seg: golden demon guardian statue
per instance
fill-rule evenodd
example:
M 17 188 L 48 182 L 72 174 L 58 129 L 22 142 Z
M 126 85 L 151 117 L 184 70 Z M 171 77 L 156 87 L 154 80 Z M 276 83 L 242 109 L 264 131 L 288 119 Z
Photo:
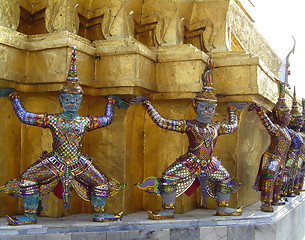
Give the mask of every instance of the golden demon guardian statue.
M 295 193 L 299 193 L 300 191 L 304 191 L 303 189 L 305 170 L 305 129 L 304 123 L 300 131 L 300 135 L 303 140 L 303 144 L 301 150 L 298 161 L 297 174 L 297 181 L 295 181 L 294 187 Z M 305 122 L 305 99 L 302 99 L 302 117 L 304 122 Z
M 292 118 L 288 127 L 291 132 L 291 144 L 288 151 L 283 180 L 282 193 L 281 193 L 283 197 L 294 197 L 299 193 L 298 186 L 300 171 L 299 157 L 301 152 L 301 150 L 304 145 L 303 139 L 300 131 L 304 123 L 304 121 L 301 113 L 298 109 L 298 105 L 296 97 L 296 92 L 294 87 L 294 92 L 292 108 L 290 112 L 292 117 Z
M 216 198 L 217 208 L 216 214 L 222 216 L 242 215 L 242 208 L 234 209 L 228 207 L 229 195 L 242 186 L 238 181 L 231 177 L 227 170 L 222 166 L 220 161 L 216 156 L 211 155 L 219 135 L 233 133 L 237 128 L 238 124 L 236 112 L 236 108 L 242 109 L 247 105 L 244 103 L 230 102 L 228 107 L 229 119 L 229 123 L 210 122 L 215 113 L 217 102 L 212 85 L 210 68 L 213 66 L 209 57 L 206 72 L 202 75 L 203 89 L 194 100 L 194 109 L 197 114 L 196 120 L 175 120 L 167 119 L 161 116 L 145 96 L 138 96 L 131 99 L 130 104 L 142 103 L 151 119 L 160 127 L 167 130 L 183 133 L 186 133 L 189 139 L 189 145 L 188 150 L 185 154 L 181 156 L 163 172 L 161 178 L 150 177 L 146 179 L 141 183 L 136 185 L 141 189 L 145 189 L 151 193 L 160 194 L 162 197 L 163 210 L 158 212 L 148 211 L 148 217 L 154 220 L 174 218 L 175 199 L 185 192 L 188 196 L 201 184 L 201 194 L 205 200 L 207 192 L 211 197 Z
M 273 123 L 271 120 L 262 108 L 258 104 L 253 104 L 249 107 L 249 111 L 256 110 L 259 117 L 270 136 L 270 144 L 268 148 L 262 156 L 257 176 L 253 188 L 257 191 L 261 191 L 261 211 L 268 212 L 274 212 L 273 208 L 270 204 L 276 205 L 283 204 L 280 200 L 280 195 L 284 171 L 287 155 L 291 142 L 291 134 L 287 127 L 289 124 L 291 119 L 291 115 L 288 107 L 285 103 L 284 92 L 284 87 L 280 82 L 280 94 L 277 102 L 272 110 Z
M 83 91 L 78 82 L 78 78 L 76 68 L 76 54 L 75 47 L 72 47 L 72 55 L 70 69 L 68 73 L 67 82 L 60 91 L 60 102 L 63 110 L 60 114 L 34 113 L 26 111 L 20 101 L 18 94 L 15 92 L 11 93 L 9 97 L 16 114 L 20 121 L 26 124 L 50 129 L 53 137 L 52 152 L 44 152 L 41 157 L 21 174 L 20 179 L 13 179 L 7 182 L 0 190 L 15 196 L 19 196 L 23 199 L 24 215 L 14 217 L 7 216 L 9 224 L 16 225 L 36 223 L 36 215 L 39 199 L 43 198 L 57 186 L 62 190 L 62 196 L 65 208 L 68 208 L 70 197 L 70 188 L 72 187 L 78 195 L 85 200 L 90 201 L 94 211 L 93 216 L 93 220 L 98 222 L 109 221 L 116 221 L 122 219 L 123 212 L 114 215 L 105 213 L 106 198 L 117 193 L 121 189 L 122 185 L 114 179 L 110 179 L 93 163 L 91 158 L 81 152 L 81 143 L 86 132 L 107 126 L 111 123 L 114 112 L 114 103 L 119 107 L 128 107 L 128 104 L 117 97 L 112 95 L 108 97 L 104 116 L 81 116 L 77 114 L 79 108 L 83 97 Z

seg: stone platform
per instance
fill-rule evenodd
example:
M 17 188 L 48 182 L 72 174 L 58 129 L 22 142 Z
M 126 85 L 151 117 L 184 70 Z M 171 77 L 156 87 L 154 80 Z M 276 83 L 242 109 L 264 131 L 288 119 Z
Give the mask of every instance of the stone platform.
M 285 206 L 275 207 L 275 213 L 264 213 L 259 210 L 260 203 L 254 204 L 244 209 L 243 215 L 239 217 L 223 217 L 215 216 L 215 210 L 205 209 L 196 209 L 184 214 L 176 214 L 175 219 L 171 220 L 156 221 L 148 220 L 146 212 L 139 212 L 124 216 L 122 222 L 108 223 L 96 223 L 91 221 L 92 215 L 88 214 L 81 214 L 58 218 L 54 218 L 38 217 L 38 223 L 34 225 L 16 226 L 8 226 L 5 218 L 0 218 L 0 240 L 33 240 L 47 240 L 51 239 L 60 240 L 70 240 L 105 239 L 109 240 L 130 239 L 156 239 L 173 240 L 180 239 L 184 240 L 188 239 L 217 240 L 215 239 L 228 240 L 234 239 L 241 240 L 300 240 L 305 240 L 305 193 L 303 192 L 300 196 L 289 198 Z

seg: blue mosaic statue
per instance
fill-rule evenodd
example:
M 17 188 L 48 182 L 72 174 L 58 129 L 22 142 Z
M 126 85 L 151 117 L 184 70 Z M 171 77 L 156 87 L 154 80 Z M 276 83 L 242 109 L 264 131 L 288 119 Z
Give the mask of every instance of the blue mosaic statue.
M 304 145 L 304 140 L 300 131 L 304 123 L 304 121 L 301 113 L 298 109 L 298 105 L 296 97 L 296 92 L 294 87 L 294 94 L 292 107 L 291 112 L 292 118 L 288 127 L 290 129 L 292 137 L 291 145 L 290 145 L 285 166 L 285 171 L 283 180 L 282 195 L 289 197 L 294 197 L 299 194 L 298 187 L 302 164 L 303 161 L 299 162 L 300 158 L 299 157 L 301 153 L 302 149 Z
M 284 87 L 280 83 L 280 94 L 277 102 L 272 111 L 272 121 L 264 110 L 259 105 L 253 104 L 250 106 L 249 111 L 256 110 L 257 114 L 268 132 L 270 136 L 270 144 L 268 148 L 264 153 L 261 159 L 257 176 L 253 188 L 257 191 L 261 191 L 261 211 L 268 212 L 274 212 L 272 205 L 279 205 L 283 204 L 280 199 L 280 195 L 281 191 L 284 172 L 284 166 L 286 162 L 287 155 L 291 142 L 291 132 L 288 128 L 291 119 L 291 115 L 288 107 L 285 102 L 284 93 Z
M 21 103 L 17 92 L 12 92 L 9 97 L 16 114 L 20 121 L 26 124 L 50 129 L 53 138 L 52 151 L 43 153 L 37 161 L 29 167 L 21 174 L 20 179 L 13 179 L 7 182 L 0 190 L 15 196 L 19 196 L 23 199 L 24 215 L 18 216 L 7 216 L 8 222 L 11 225 L 31 224 L 37 222 L 36 213 L 39 201 L 54 189 L 54 187 L 61 183 L 62 187 L 62 195 L 65 208 L 68 208 L 70 197 L 70 189 L 73 188 L 79 197 L 85 200 L 90 201 L 94 211 L 93 216 L 93 220 L 98 222 L 111 221 L 116 221 L 122 218 L 123 212 L 116 214 L 111 214 L 105 213 L 106 198 L 117 193 L 121 189 L 122 185 L 117 180 L 108 178 L 93 162 L 91 158 L 81 152 L 81 143 L 86 132 L 107 126 L 111 123 L 113 116 L 115 103 L 118 107 L 128 108 L 128 104 L 116 96 L 111 95 L 108 98 L 104 115 L 100 116 L 80 116 L 77 112 L 83 99 L 83 91 L 78 82 L 78 78 L 76 68 L 76 51 L 73 46 L 70 68 L 67 79 L 67 82 L 60 91 L 60 102 L 63 110 L 60 114 L 34 113 L 28 112 Z M 8 93 L 7 90 L 2 90 L 2 95 Z

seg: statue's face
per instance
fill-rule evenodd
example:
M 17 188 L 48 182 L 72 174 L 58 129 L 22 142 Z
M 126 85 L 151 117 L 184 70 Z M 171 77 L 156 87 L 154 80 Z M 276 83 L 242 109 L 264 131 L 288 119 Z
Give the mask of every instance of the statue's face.
M 300 117 L 296 117 L 293 121 L 290 122 L 291 127 L 293 127 L 296 131 L 300 131 L 304 124 L 304 122 L 303 117 L 299 116 Z
M 197 109 L 197 116 L 196 120 L 202 123 L 210 123 L 212 119 L 215 114 L 216 107 L 217 105 L 216 103 L 198 102 Z
M 65 111 L 74 112 L 78 111 L 79 108 L 82 101 L 82 94 L 76 93 L 61 93 L 60 98 L 60 100 L 61 104 Z
M 288 126 L 291 120 L 291 115 L 289 111 L 284 111 L 282 116 L 280 120 L 283 124 L 283 125 Z

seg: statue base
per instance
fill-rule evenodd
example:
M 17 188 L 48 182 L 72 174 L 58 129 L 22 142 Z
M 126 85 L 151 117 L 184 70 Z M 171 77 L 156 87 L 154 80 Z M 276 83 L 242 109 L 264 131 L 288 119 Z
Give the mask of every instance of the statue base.
M 268 239 L 272 240 L 281 239 L 289 239 L 300 240 L 304 239 L 305 233 L 304 223 L 305 211 L 305 193 L 303 192 L 299 196 L 292 198 L 288 198 L 286 205 L 274 207 L 275 213 L 260 212 L 260 202 L 254 204 L 248 207 L 244 208 L 242 216 L 223 217 L 215 215 L 216 210 L 206 209 L 198 209 L 182 214 L 176 214 L 174 219 L 156 221 L 147 219 L 147 212 L 145 211 L 135 213 L 124 216 L 121 222 L 100 223 L 92 222 L 92 214 L 80 214 L 59 218 L 54 218 L 38 217 L 37 224 L 20 226 L 8 226 L 6 218 L 0 218 L 0 239 L 60 239 L 68 240 L 75 239 L 162 239 L 205 239 L 209 240 L 218 239 Z

